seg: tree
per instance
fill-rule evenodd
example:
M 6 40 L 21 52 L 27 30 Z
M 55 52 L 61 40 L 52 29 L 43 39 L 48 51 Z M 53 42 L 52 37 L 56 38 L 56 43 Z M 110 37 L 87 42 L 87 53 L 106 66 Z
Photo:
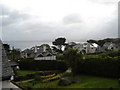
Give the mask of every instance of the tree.
M 72 75 L 75 76 L 76 74 L 77 69 L 79 60 L 82 59 L 82 54 L 78 49 L 72 48 L 68 48 L 65 52 L 64 50 L 63 56 L 64 54 L 64 59 L 66 62 L 69 68 L 70 66 L 72 69 Z
M 58 49 L 54 46 L 52 46 L 52 49 L 54 53 L 62 53 L 63 51 Z
M 91 40 L 87 40 L 88 43 L 96 43 L 97 45 L 97 41 L 95 40 L 89 39 Z
M 58 47 L 60 51 L 62 49 L 62 45 L 66 45 L 65 44 L 66 39 L 64 38 L 56 38 L 58 39 L 54 39 L 56 40 L 52 42 L 54 46 L 55 45 L 58 46 Z
M 11 51 L 8 55 L 8 59 L 13 60 L 13 61 L 18 59 L 21 58 L 21 52 L 20 54 L 21 50 L 19 49 L 14 49 L 14 46 Z
M 3 44 L 4 48 L 7 54 L 10 50 L 10 45 L 6 44 Z

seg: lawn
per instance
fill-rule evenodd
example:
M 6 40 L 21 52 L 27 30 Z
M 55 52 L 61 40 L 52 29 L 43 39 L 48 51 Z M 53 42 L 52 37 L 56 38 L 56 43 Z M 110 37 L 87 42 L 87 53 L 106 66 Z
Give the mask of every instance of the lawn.
M 112 88 L 110 87 L 115 88 L 120 88 L 120 85 L 118 83 L 118 79 L 105 78 L 101 77 L 90 76 L 84 75 L 80 75 L 76 77 L 78 78 L 82 81 L 79 83 L 75 83 L 68 86 L 58 86 L 58 84 L 59 80 L 52 81 L 47 83 L 43 83 L 39 82 L 33 84 L 29 82 L 27 82 L 21 81 L 17 83 L 21 85 L 25 86 L 23 85 L 28 86 L 34 88 Z
M 120 88 L 120 85 L 118 83 L 118 79 L 105 78 L 101 77 L 90 76 L 84 75 L 79 75 L 81 76 L 76 76 L 81 79 L 81 83 L 73 84 L 69 85 L 71 86 L 66 86 L 63 88 L 112 88 L 110 87 L 115 88 Z

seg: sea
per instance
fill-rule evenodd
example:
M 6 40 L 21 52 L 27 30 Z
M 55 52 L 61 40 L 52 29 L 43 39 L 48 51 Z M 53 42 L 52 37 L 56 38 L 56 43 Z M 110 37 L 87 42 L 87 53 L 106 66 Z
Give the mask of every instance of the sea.
M 20 49 L 22 51 L 26 49 L 28 49 L 35 46 L 39 46 L 43 44 L 47 44 L 51 46 L 52 46 L 52 41 L 3 41 L 3 44 L 7 44 L 11 46 L 10 47 L 11 51 L 13 46 L 15 49 Z

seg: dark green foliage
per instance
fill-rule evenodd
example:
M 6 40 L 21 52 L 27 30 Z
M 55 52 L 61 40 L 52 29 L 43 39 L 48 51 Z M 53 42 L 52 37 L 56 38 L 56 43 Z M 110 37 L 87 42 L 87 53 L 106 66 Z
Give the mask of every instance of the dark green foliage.
M 20 51 L 20 49 L 14 49 L 9 52 L 7 52 L 8 59 L 12 60 L 16 60 L 15 61 L 21 58 Z
M 120 85 L 120 79 L 119 77 L 118 82 Z
M 18 60 L 23 61 L 33 61 L 35 59 L 33 58 L 29 57 L 31 58 L 21 58 Z
M 35 75 L 34 80 L 37 81 L 42 82 L 42 78 L 38 75 Z
M 58 46 L 61 51 L 62 45 L 64 45 L 66 40 L 65 38 L 56 38 L 58 39 L 54 39 L 56 40 L 52 42 L 54 46 L 55 45 Z
M 82 56 L 81 52 L 77 49 L 72 48 L 68 48 L 64 53 L 63 56 L 64 54 L 64 59 L 67 64 L 67 66 L 72 68 L 72 72 L 74 76 L 76 73 L 76 68 L 77 70 L 79 60 L 83 57 Z
M 59 70 L 63 71 L 67 69 L 66 63 L 64 61 L 56 60 L 43 60 L 39 61 L 35 60 L 20 60 L 22 61 L 18 62 L 21 70 L 37 70 L 41 71 L 48 70 Z
M 120 50 L 116 51 L 108 51 L 104 53 L 100 53 L 97 55 L 104 57 L 108 56 L 111 57 L 115 57 L 120 56 Z
M 10 45 L 6 44 L 3 44 L 3 46 L 6 52 L 9 52 L 10 50 Z
M 106 57 L 108 54 L 108 56 L 113 57 L 120 56 L 120 50 L 118 51 L 110 51 L 106 53 Z
M 57 60 L 64 60 L 64 58 L 63 54 L 57 54 L 56 57 Z
M 77 73 L 82 74 L 94 75 L 99 76 L 108 77 L 112 77 L 116 78 L 120 77 L 120 57 L 114 57 L 114 58 L 107 56 L 109 57 L 106 57 L 102 58 L 104 57 L 99 58 L 101 57 L 95 58 L 88 58 L 85 60 L 81 60 L 79 63 L 79 65 L 77 69 Z
M 15 81 L 19 81 L 31 79 L 34 77 L 34 74 L 27 74 L 29 75 L 19 76 L 15 76 L 14 82 Z

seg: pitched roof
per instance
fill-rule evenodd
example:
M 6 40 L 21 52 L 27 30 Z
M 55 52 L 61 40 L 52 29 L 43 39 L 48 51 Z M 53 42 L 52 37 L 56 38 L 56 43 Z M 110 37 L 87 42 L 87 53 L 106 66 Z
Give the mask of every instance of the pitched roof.
M 44 53 L 39 53 L 34 57 L 41 57 L 52 56 L 52 54 L 48 52 L 42 52 Z
M 0 81 L 2 79 L 6 79 L 11 76 L 14 75 L 13 71 L 11 67 L 6 54 L 1 40 L 0 41 L 0 69 L 2 73 L 2 75 L 0 75 Z M 2 77 L 1 78 L 1 76 L 2 76 Z

